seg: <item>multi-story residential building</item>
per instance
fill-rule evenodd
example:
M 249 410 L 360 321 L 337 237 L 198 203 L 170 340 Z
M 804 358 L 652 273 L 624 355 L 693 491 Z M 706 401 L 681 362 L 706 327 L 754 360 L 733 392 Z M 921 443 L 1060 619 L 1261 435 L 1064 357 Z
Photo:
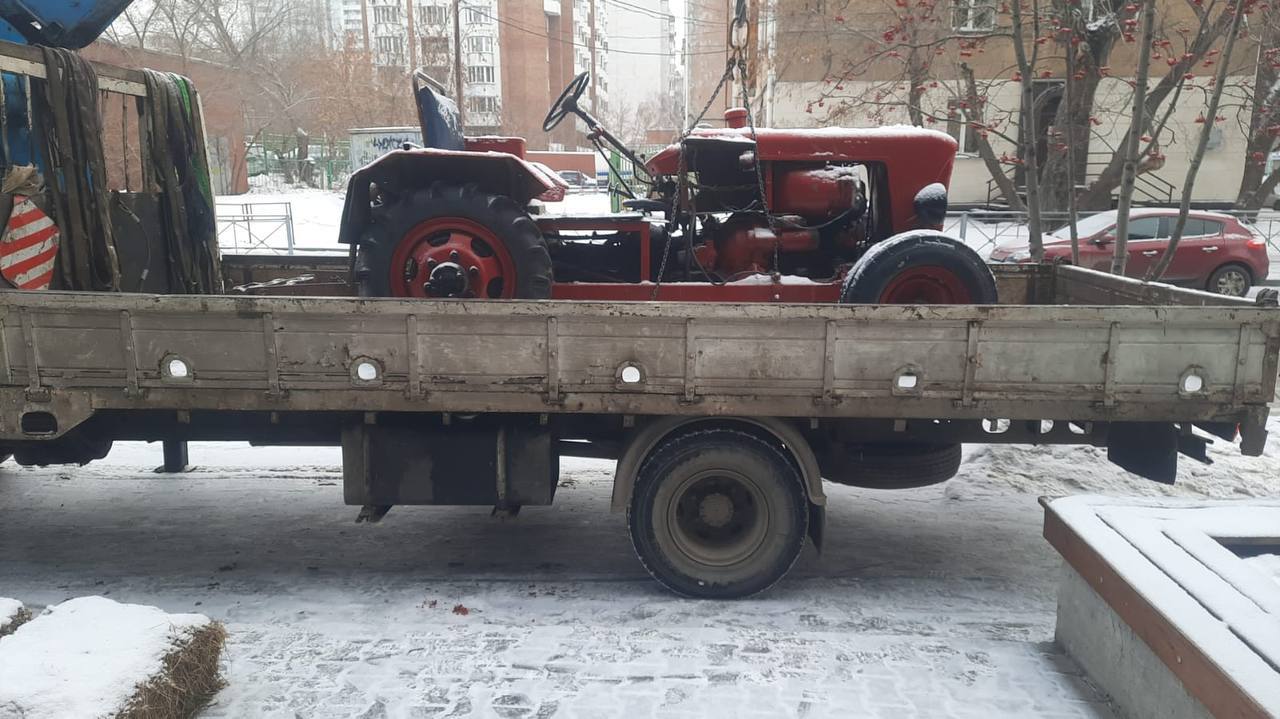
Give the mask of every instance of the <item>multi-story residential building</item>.
M 753 50 L 763 71 L 753 80 L 766 104 L 765 120 L 777 127 L 864 126 L 917 122 L 952 134 L 960 145 L 951 187 L 952 201 L 978 204 L 996 198 L 991 167 L 978 153 L 982 128 L 974 128 L 961 68 L 971 68 L 982 103 L 983 122 L 1000 124 L 985 139 L 1019 188 L 1026 181 L 1018 161 L 1021 80 L 1008 30 L 1009 16 L 995 0 L 959 0 L 938 6 L 928 22 L 903 23 L 918 4 L 885 3 L 874 0 L 748 0 L 771 21 L 762 25 Z M 1087 189 L 1103 173 L 1114 178 L 1115 156 L 1129 128 L 1133 80 L 1140 50 L 1136 43 L 1116 41 L 1096 90 L 1087 122 L 1056 127 L 1067 75 L 1061 48 L 1042 49 L 1033 84 L 1036 153 L 1041 165 L 1071 145 L 1076 162 L 1075 183 Z M 1142 163 L 1135 200 L 1166 202 L 1177 198 L 1204 123 L 1209 81 L 1217 68 L 1214 52 L 1185 70 L 1185 90 L 1162 103 L 1160 113 L 1169 113 L 1166 128 Z M 1224 111 L 1213 129 L 1193 193 L 1197 202 L 1233 201 L 1246 160 L 1244 128 L 1234 112 L 1247 119 L 1248 103 L 1236 89 L 1232 109 Z M 1157 0 L 1157 11 L 1164 44 L 1152 48 L 1151 84 L 1153 88 L 1183 57 L 1168 47 L 1184 47 L 1187 29 L 1200 26 L 1192 3 Z M 1248 39 L 1237 44 L 1227 87 L 1249 87 L 1260 52 Z M 1070 3 L 1079 9 L 1081 26 L 1123 25 L 1124 19 L 1103 10 L 1102 0 Z M 911 47 L 927 47 L 929 52 L 915 55 L 919 72 L 913 79 Z M 920 118 L 910 117 L 908 99 L 914 95 Z M 1094 197 L 1111 190 L 1091 190 Z M 904 33 L 921 32 L 914 40 Z M 1036 41 L 1043 48 L 1049 38 Z
M 407 82 L 410 69 L 420 67 L 451 91 L 454 87 L 454 11 L 459 10 L 464 120 L 468 134 L 500 133 L 525 136 L 531 148 L 580 145 L 584 141 L 569 122 L 551 136 L 541 130 L 541 120 L 550 104 L 577 72 L 592 70 L 591 107 L 598 109 L 609 99 L 608 42 L 605 26 L 608 0 L 332 0 L 331 13 L 343 34 L 339 44 L 367 50 L 385 82 Z

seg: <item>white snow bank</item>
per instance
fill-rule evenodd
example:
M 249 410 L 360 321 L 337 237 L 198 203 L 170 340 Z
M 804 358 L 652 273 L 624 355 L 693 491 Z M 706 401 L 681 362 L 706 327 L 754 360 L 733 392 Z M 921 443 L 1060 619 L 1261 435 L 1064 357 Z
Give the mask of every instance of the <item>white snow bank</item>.
M 7 634 L 16 629 L 16 624 L 20 624 L 30 616 L 26 612 L 24 606 L 20 601 L 9 598 L 0 597 L 0 636 Z
M 1243 559 L 1246 564 L 1272 579 L 1275 583 L 1280 584 L 1280 555 L 1272 554 L 1262 554 Z
M 168 614 L 155 607 L 118 603 L 103 597 L 94 596 L 75 599 L 53 606 L 0 641 L 0 718 L 21 717 L 28 719 L 71 717 L 88 718 L 114 716 L 124 709 L 140 684 L 144 684 L 163 671 L 163 657 L 179 648 L 194 632 L 211 624 L 210 618 L 196 614 Z
M 1185 456 L 1179 456 L 1175 485 L 1165 485 L 1141 478 L 1111 463 L 1104 448 L 1082 445 L 969 445 L 959 474 L 947 486 L 948 497 L 958 499 L 1014 492 L 1053 496 L 1082 493 L 1136 496 L 1185 496 L 1241 499 L 1280 497 L 1280 411 L 1273 410 L 1266 426 L 1271 436 L 1262 457 L 1251 457 L 1241 454 L 1238 444 L 1217 439 L 1207 449 L 1213 465 L 1205 465 Z

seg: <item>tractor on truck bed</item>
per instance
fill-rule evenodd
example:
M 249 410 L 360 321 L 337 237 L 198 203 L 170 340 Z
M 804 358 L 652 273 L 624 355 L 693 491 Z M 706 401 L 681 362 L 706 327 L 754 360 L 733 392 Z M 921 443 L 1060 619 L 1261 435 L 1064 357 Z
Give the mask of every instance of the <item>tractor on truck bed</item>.
M 355 247 L 355 280 L 362 295 L 431 298 L 635 300 L 983 304 L 996 302 L 995 280 L 976 252 L 940 232 L 957 143 L 944 133 L 916 128 L 840 129 L 773 129 L 749 127 L 745 108 L 725 112 L 726 128 L 698 128 L 645 161 L 630 151 L 578 103 L 590 80 L 586 72 L 571 81 L 550 110 L 542 126 L 549 132 L 571 114 L 581 119 L 594 143 L 611 145 L 634 163 L 643 194 L 622 183 L 629 212 L 589 216 L 546 216 L 529 213 L 532 201 L 560 191 L 559 179 L 526 161 L 524 138 L 461 136 L 455 105 L 419 73 L 414 82 L 425 147 L 393 151 L 355 173 L 350 181 L 340 240 Z

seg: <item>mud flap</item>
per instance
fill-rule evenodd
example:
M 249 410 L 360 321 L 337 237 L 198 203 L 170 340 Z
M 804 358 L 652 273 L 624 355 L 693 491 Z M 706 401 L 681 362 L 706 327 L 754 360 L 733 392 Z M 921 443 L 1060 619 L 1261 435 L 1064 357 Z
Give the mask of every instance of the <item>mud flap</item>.
M 825 507 L 811 502 L 809 504 L 809 511 L 808 534 L 816 549 L 821 553 L 825 530 Z
M 1121 468 L 1148 479 L 1165 484 L 1173 484 L 1176 477 L 1178 442 L 1178 432 L 1172 423 L 1125 422 L 1110 424 L 1107 440 L 1108 459 Z

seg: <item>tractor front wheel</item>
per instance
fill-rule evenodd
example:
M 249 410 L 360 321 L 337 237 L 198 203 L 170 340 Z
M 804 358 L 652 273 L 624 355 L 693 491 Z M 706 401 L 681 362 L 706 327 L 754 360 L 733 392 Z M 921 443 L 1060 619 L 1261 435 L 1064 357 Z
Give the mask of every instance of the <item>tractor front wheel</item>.
M 998 302 L 997 290 L 993 274 L 978 254 L 958 240 L 941 234 L 918 232 L 891 238 L 875 245 L 860 258 L 846 276 L 841 295 L 841 303 L 906 304 L 994 304 Z
M 484 193 L 475 185 L 453 186 L 437 182 L 431 186 L 402 194 L 390 204 L 373 207 L 373 219 L 362 240 L 357 264 L 361 295 L 424 298 L 539 299 L 550 298 L 552 279 L 551 261 L 544 239 L 533 221 L 515 202 L 504 196 Z

